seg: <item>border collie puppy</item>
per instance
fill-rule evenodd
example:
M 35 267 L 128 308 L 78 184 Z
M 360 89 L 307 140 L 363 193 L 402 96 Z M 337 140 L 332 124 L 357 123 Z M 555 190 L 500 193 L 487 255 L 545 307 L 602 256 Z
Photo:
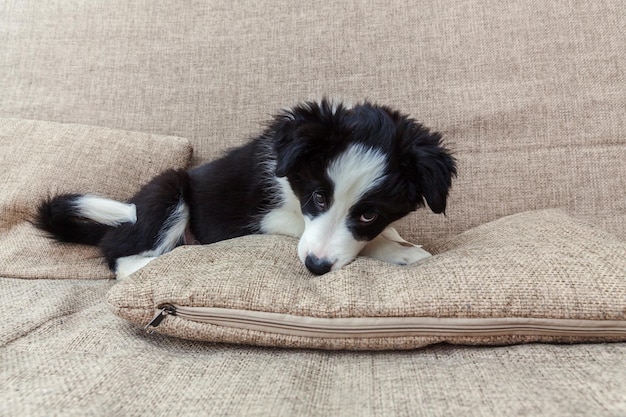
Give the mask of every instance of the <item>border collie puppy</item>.
M 426 203 L 434 213 L 444 213 L 452 178 L 456 175 L 455 160 L 443 145 L 440 134 L 429 130 L 414 120 L 388 107 L 375 105 L 367 102 L 350 107 L 324 99 L 320 102 L 305 102 L 275 116 L 262 134 L 241 147 L 230 150 L 221 158 L 190 170 L 169 170 L 155 177 L 126 203 L 90 195 L 64 194 L 41 201 L 35 224 L 58 241 L 98 245 L 117 278 L 126 277 L 158 256 L 184 244 L 198 243 L 205 244 L 256 233 L 281 234 L 299 237 L 298 256 L 311 273 L 320 275 L 343 267 L 360 254 L 396 264 L 410 264 L 430 255 L 426 251 L 403 240 L 390 225 Z

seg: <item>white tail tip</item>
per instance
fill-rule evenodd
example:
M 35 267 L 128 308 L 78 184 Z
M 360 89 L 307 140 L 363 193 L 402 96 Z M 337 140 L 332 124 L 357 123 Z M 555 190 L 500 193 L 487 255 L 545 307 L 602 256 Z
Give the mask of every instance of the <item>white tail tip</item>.
M 99 197 L 88 195 L 79 197 L 75 202 L 75 206 L 80 216 L 91 220 L 98 223 L 116 227 L 124 223 L 137 223 L 137 214 L 135 205 L 121 202 L 106 198 Z

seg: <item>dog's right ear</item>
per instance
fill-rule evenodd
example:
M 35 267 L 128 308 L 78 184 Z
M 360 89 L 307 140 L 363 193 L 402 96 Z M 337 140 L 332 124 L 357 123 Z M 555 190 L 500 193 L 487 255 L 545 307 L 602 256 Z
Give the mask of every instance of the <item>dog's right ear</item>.
M 279 177 L 285 177 L 292 171 L 304 155 L 307 149 L 308 145 L 306 140 L 298 135 L 298 130 L 302 122 L 295 119 L 288 114 L 284 114 L 276 117 L 270 128 L 271 134 L 273 137 L 273 148 L 276 159 L 276 165 L 275 174 Z

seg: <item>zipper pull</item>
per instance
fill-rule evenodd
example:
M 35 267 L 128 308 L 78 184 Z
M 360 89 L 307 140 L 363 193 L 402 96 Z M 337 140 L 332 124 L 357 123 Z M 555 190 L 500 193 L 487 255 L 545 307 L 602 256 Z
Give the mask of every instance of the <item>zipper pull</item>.
M 152 333 L 154 328 L 158 327 L 163 320 L 167 315 L 176 315 L 176 310 L 174 306 L 166 304 L 160 307 L 155 315 L 151 320 L 144 328 L 148 333 Z

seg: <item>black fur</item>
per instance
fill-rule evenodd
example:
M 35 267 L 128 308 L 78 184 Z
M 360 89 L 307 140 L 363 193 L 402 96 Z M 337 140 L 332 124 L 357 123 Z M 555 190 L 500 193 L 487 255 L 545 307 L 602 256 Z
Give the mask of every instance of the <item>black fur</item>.
M 309 195 L 316 188 L 326 188 L 331 194 L 332 184 L 321 176 L 328 161 L 333 159 L 350 144 L 361 143 L 367 147 L 380 149 L 390 157 L 390 180 L 376 193 L 372 193 L 371 199 L 379 200 L 379 204 L 394 205 L 387 220 L 391 222 L 424 205 L 424 200 L 435 213 L 444 213 L 452 179 L 457 173 L 455 160 L 449 151 L 443 146 L 441 134 L 431 131 L 414 120 L 385 106 L 378 106 L 366 103 L 348 109 L 339 104 L 333 111 L 331 102 L 324 101 L 320 104 L 308 103 L 293 109 L 289 114 L 279 116 L 274 125 L 274 145 L 277 161 L 276 176 L 288 176 L 293 189 L 300 198 Z M 390 195 L 395 201 L 390 204 Z M 307 213 L 306 204 L 302 212 Z
M 189 208 L 189 230 L 199 243 L 205 244 L 249 234 L 261 232 L 260 223 L 264 215 L 283 204 L 276 192 L 277 178 L 286 177 L 300 202 L 302 213 L 311 218 L 323 212 L 311 197 L 318 190 L 323 190 L 331 200 L 333 184 L 325 174 L 326 165 L 352 144 L 359 143 L 365 147 L 378 149 L 388 157 L 388 170 L 385 181 L 366 195 L 351 211 L 349 225 L 356 240 L 371 240 L 389 224 L 426 203 L 436 213 L 444 213 L 452 178 L 457 172 L 454 158 L 442 144 L 441 135 L 426 128 L 412 119 L 387 107 L 365 103 L 349 108 L 324 100 L 319 103 L 304 103 L 276 116 L 261 135 L 241 147 L 230 150 L 221 158 L 191 170 L 169 170 L 154 178 L 128 201 L 137 207 L 137 223 L 123 223 L 117 227 L 102 225 L 81 217 L 73 203 L 81 195 L 65 194 L 41 202 L 35 224 L 59 241 L 99 245 L 111 268 L 115 270 L 117 258 L 151 251 L 176 207 L 183 201 Z M 367 226 L 356 220 L 365 213 L 375 213 L 379 217 Z M 273 172 L 267 171 L 270 166 L 276 166 Z M 178 244 L 185 242 L 182 235 Z
M 82 217 L 77 211 L 73 201 L 81 195 L 77 194 L 62 194 L 57 196 L 47 198 L 40 203 L 37 209 L 37 214 L 33 223 L 37 227 L 47 233 L 49 237 L 53 238 L 61 242 L 85 244 L 90 245 L 98 245 L 106 233 L 111 227 L 90 221 Z
M 259 232 L 258 217 L 264 212 L 270 209 L 272 200 L 270 187 L 273 180 L 267 177 L 263 165 L 267 162 L 269 147 L 265 144 L 266 136 L 256 139 L 241 147 L 230 150 L 221 158 L 191 170 L 189 174 L 191 191 L 187 200 L 190 208 L 191 222 L 191 230 L 199 242 L 205 244 Z
M 111 269 L 115 270 L 115 262 L 118 258 L 151 250 L 163 225 L 170 216 L 181 200 L 185 201 L 190 198 L 191 191 L 189 174 L 183 170 L 168 170 L 156 177 L 140 189 L 138 193 L 130 199 L 129 203 L 135 204 L 137 209 L 137 223 L 125 223 L 117 227 L 111 227 L 99 243 L 101 249 Z

